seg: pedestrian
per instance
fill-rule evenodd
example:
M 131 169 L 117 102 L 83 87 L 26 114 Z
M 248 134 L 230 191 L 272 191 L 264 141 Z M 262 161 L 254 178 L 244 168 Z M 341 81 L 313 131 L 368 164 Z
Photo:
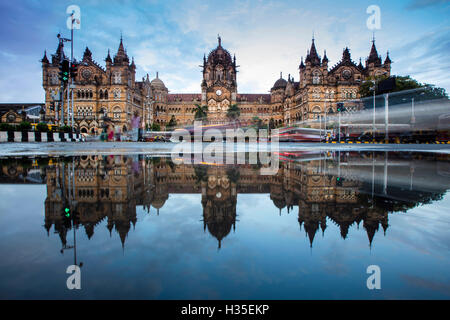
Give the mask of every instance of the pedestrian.
M 113 126 L 108 126 L 108 140 L 109 142 L 114 141 L 114 131 L 112 127 Z
M 140 124 L 140 119 L 139 115 L 137 111 L 136 110 L 131 121 L 132 126 L 132 130 L 133 130 L 132 134 L 133 138 L 132 139 L 137 142 L 138 140 L 138 136 Z
M 120 140 L 121 134 L 121 129 L 119 125 L 116 125 L 115 128 L 115 141 L 120 141 L 121 139 Z

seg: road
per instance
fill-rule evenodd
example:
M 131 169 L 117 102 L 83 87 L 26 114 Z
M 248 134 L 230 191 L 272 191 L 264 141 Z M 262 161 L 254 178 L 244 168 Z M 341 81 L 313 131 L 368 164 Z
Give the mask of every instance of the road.
M 53 143 L 0 143 L 0 156 L 4 157 L 13 156 L 60 156 L 91 155 L 95 154 L 100 155 L 139 154 L 147 154 L 155 156 L 166 156 L 177 151 L 173 148 L 179 144 L 172 143 L 154 142 L 152 143 L 146 142 L 59 142 Z M 443 153 L 450 154 L 450 145 L 430 144 L 335 144 L 313 143 L 279 143 L 279 151 L 285 152 L 302 151 L 334 150 L 347 151 L 390 151 L 413 152 L 422 152 Z M 265 144 L 234 144 L 234 150 L 253 152 L 259 151 L 258 147 Z M 209 145 L 209 143 L 203 143 L 203 148 Z M 225 144 L 223 144 L 224 152 L 226 148 Z

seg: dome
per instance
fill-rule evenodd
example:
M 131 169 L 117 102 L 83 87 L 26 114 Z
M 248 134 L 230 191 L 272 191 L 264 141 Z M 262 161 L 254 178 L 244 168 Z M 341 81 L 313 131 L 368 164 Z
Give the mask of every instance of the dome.
M 166 90 L 167 89 L 164 83 L 161 79 L 159 79 L 158 73 L 157 71 L 156 78 L 151 81 L 151 83 L 150 83 L 153 88 L 158 89 Z
M 155 199 L 151 204 L 154 208 L 159 209 L 163 207 L 165 203 L 166 200 L 164 199 L 158 198 L 160 199 Z
M 280 78 L 274 83 L 272 90 L 279 89 L 279 88 L 283 88 L 283 89 L 287 86 L 287 82 L 286 80 L 282 78 L 282 74 L 280 74 Z
M 211 51 L 208 56 L 207 61 L 208 64 L 216 65 L 217 64 L 227 65 L 232 63 L 232 58 L 230 53 L 225 49 L 221 46 L 221 39 L 219 36 L 218 40 L 218 44 L 217 48 Z

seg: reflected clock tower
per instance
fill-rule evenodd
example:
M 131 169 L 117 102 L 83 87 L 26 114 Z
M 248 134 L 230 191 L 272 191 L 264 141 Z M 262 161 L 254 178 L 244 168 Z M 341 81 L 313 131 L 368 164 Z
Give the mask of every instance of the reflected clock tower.
M 202 95 L 202 105 L 208 105 L 208 118 L 211 123 L 218 123 L 223 122 L 227 111 L 230 105 L 236 102 L 237 89 L 236 78 L 237 69 L 235 56 L 232 58 L 230 53 L 222 47 L 220 35 L 218 38 L 218 46 L 208 54 L 208 57 L 204 56 L 203 68 Z

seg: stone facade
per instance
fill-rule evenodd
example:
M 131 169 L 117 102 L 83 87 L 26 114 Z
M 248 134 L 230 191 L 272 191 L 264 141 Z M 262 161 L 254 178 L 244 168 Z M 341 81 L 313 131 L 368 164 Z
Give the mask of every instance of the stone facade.
M 381 75 L 390 75 L 391 61 L 388 54 L 383 64 L 376 49 L 374 40 L 365 66 L 353 62 L 348 48 L 344 49 L 341 61 L 330 69 L 325 51 L 323 59 L 317 54 L 314 38 L 305 60 L 301 59 L 299 70 L 299 82 L 289 75 L 286 81 L 282 76 L 276 81 L 268 94 L 248 94 L 238 93 L 236 76 L 237 72 L 236 57 L 231 55 L 223 46 L 219 36 L 218 46 L 203 58 L 203 76 L 200 87 L 201 93 L 184 94 L 170 93 L 158 74 L 151 82 L 148 75 L 140 81 L 135 80 L 136 67 L 133 60 L 130 62 L 121 39 L 117 53 L 112 60 L 109 51 L 105 60 L 106 69 L 92 60 L 92 54 L 87 47 L 79 64 L 74 91 L 74 117 L 77 129 L 82 132 L 96 133 L 107 123 L 126 131 L 130 128 L 132 115 L 137 111 L 146 127 L 156 122 L 164 129 L 171 119 L 175 119 L 178 125 L 193 125 L 196 105 L 207 106 L 208 123 L 219 124 L 228 121 L 226 116 L 228 108 L 235 103 L 240 107 L 240 123 L 247 123 L 258 117 L 264 125 L 273 122 L 274 126 L 290 125 L 298 121 L 316 119 L 327 114 L 336 112 L 337 102 L 359 99 L 359 87 L 363 81 Z M 51 107 L 52 95 L 60 90 L 58 75 L 58 64 L 64 53 L 63 48 L 59 46 L 50 63 L 45 53 L 42 60 L 43 76 L 43 86 L 46 92 L 46 107 L 45 120 L 52 122 L 57 121 L 57 116 Z

